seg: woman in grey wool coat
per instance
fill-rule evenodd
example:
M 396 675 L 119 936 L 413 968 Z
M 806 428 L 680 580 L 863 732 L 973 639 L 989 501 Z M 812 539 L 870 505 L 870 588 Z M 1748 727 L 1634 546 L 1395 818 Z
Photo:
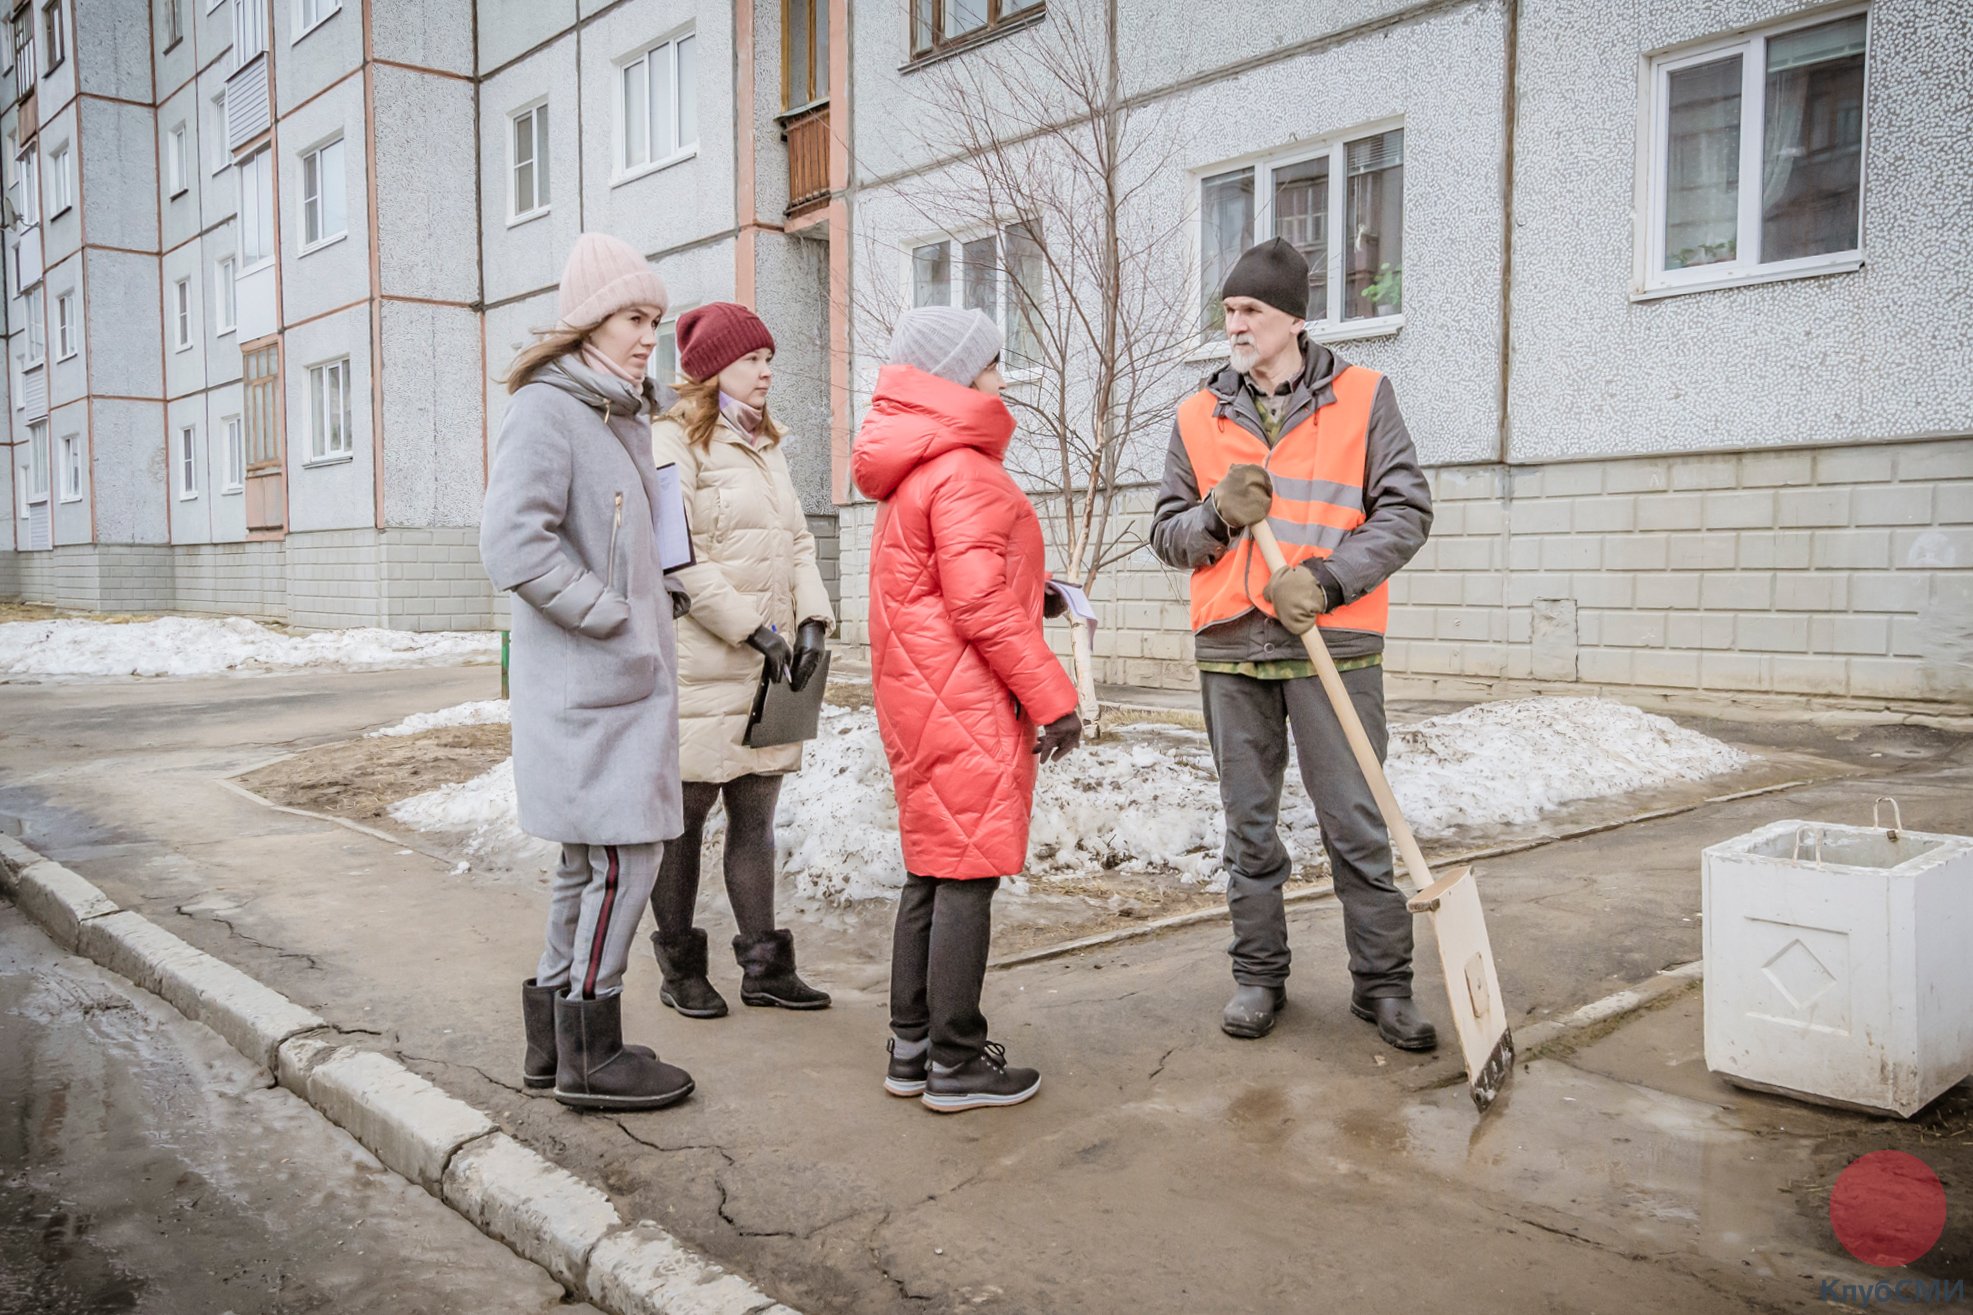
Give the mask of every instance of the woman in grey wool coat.
M 652 511 L 659 504 L 649 427 L 659 399 L 644 373 L 668 299 L 661 277 L 628 243 L 584 233 L 571 253 L 559 292 L 559 323 L 518 355 L 504 382 L 513 396 L 492 455 L 481 533 L 482 559 L 495 587 L 513 590 L 511 699 L 514 773 L 522 830 L 561 844 L 561 861 L 553 877 L 545 947 L 533 978 L 523 984 L 525 1086 L 576 1108 L 651 1109 L 683 1100 L 694 1089 L 691 1077 L 645 1048 L 623 1046 L 620 1007 L 628 950 L 655 880 L 662 850 L 682 829 L 674 618 L 690 604 L 662 573 Z

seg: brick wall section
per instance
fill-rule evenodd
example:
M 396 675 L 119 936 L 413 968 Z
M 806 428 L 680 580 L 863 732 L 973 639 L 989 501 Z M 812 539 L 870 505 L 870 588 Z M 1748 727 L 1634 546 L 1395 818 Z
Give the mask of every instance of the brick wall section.
M 313 629 L 380 625 L 417 631 L 494 628 L 496 610 L 492 587 L 480 565 L 475 528 L 337 531 L 292 535 L 283 540 L 170 547 L 69 547 L 42 553 L 7 554 L 6 567 L 19 582 L 10 596 L 82 610 L 240 615 Z
M 1472 693 L 1519 682 L 1562 688 L 1800 697 L 1861 704 L 1973 704 L 1973 440 L 1960 439 L 1819 449 L 1614 459 L 1518 467 L 1495 465 L 1434 468 L 1435 526 L 1427 547 L 1394 581 L 1388 667 L 1422 692 Z M 1172 688 L 1194 687 L 1183 579 L 1140 549 L 1099 581 L 1098 681 Z M 845 644 L 866 645 L 869 503 L 841 512 Z M 1140 534 L 1148 522 L 1150 492 L 1134 489 L 1123 496 L 1123 511 Z M 1066 653 L 1060 626 L 1050 632 Z
M 419 631 L 488 629 L 493 625 L 493 589 L 480 561 L 476 527 L 428 529 L 391 529 L 384 532 L 380 541 L 382 624 L 391 628 Z
M 839 537 L 838 518 L 833 515 L 808 515 L 805 520 L 815 541 L 818 565 L 833 605 L 841 611 Z
M 174 610 L 191 613 L 244 616 L 286 622 L 288 615 L 285 549 L 279 541 L 246 542 L 182 547 L 174 551 Z

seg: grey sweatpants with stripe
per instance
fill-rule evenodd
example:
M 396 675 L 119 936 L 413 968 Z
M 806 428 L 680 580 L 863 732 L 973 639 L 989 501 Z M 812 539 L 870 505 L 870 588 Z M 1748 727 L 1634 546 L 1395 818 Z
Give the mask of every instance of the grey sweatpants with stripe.
M 1201 672 L 1202 703 L 1226 816 L 1224 854 L 1234 938 L 1229 948 L 1237 984 L 1279 986 L 1289 974 L 1290 955 L 1282 887 L 1291 873 L 1291 858 L 1279 835 L 1278 819 L 1291 728 L 1302 780 L 1315 808 L 1342 916 L 1355 993 L 1359 999 L 1411 996 L 1413 920 L 1395 880 L 1389 835 L 1332 708 L 1316 677 L 1272 681 L 1223 673 Z M 1381 762 L 1387 743 L 1380 666 L 1345 671 L 1341 677 Z
M 592 845 L 563 843 L 561 861 L 553 877 L 545 948 L 536 972 L 536 982 L 543 987 L 568 987 L 572 994 L 594 999 L 621 990 L 631 944 L 655 883 L 664 844 Z

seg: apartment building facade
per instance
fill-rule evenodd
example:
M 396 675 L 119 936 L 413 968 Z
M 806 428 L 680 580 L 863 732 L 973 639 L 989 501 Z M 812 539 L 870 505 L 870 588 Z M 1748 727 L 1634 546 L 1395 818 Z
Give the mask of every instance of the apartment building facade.
M 1396 689 L 1455 694 L 1543 689 L 1797 698 L 1925 710 L 1973 701 L 1973 183 L 1973 145 L 1956 111 L 1973 93 L 1973 14 L 1955 0 L 1737 0 L 1705 5 L 1573 0 L 1348 0 L 1298 7 L 1230 0 L 1209 28 L 1168 0 L 742 0 L 730 5 L 631 0 L 33 0 L 10 13 L 7 134 L 8 484 L 14 551 L 0 535 L 0 593 L 86 606 L 239 611 L 313 624 L 498 624 L 471 547 L 484 466 L 505 406 L 498 375 L 529 330 L 549 323 L 561 255 L 583 228 L 617 232 L 660 262 L 678 310 L 723 297 L 757 304 L 780 340 L 775 403 L 817 536 L 840 547 L 845 644 L 862 644 L 871 506 L 849 480 L 849 443 L 899 307 L 941 300 L 991 309 L 1018 342 L 1033 214 L 946 219 L 978 145 L 950 133 L 953 85 L 978 98 L 972 120 L 1015 142 L 1059 128 L 1018 85 L 1075 41 L 1088 42 L 1157 167 L 1129 181 L 1126 202 L 1183 230 L 1175 256 L 1138 263 L 1137 277 L 1173 292 L 1185 341 L 1167 407 L 1221 360 L 1210 292 L 1242 245 L 1280 234 L 1311 257 L 1311 334 L 1393 379 L 1439 501 L 1432 543 L 1395 581 L 1388 664 Z M 1180 687 L 1193 683 L 1182 580 L 1136 546 L 1096 579 L 1098 679 Z M 1127 548 L 1142 541 L 1164 428 L 1135 433 L 1117 506 Z
M 477 523 L 488 454 L 504 412 L 504 366 L 532 330 L 550 325 L 563 255 L 585 227 L 619 234 L 659 261 L 675 300 L 655 371 L 664 370 L 678 312 L 735 296 L 773 306 L 792 462 L 830 558 L 826 242 L 783 233 L 788 169 L 754 149 L 776 133 L 777 102 L 741 131 L 755 76 L 780 88 L 782 51 L 776 40 L 755 75 L 750 8 L 628 0 L 606 5 L 446 0 L 31 0 L 10 12 L 4 48 L 8 404 L 4 473 L 9 532 L 0 538 L 0 594 L 90 609 L 243 613 L 307 626 L 490 627 L 503 613 L 477 561 Z M 779 5 L 761 6 L 769 33 L 779 32 Z M 759 205 L 769 222 L 741 224 Z
M 1972 9 L 1953 0 L 1656 4 L 1635 0 L 1366 0 L 1295 7 L 1231 0 L 1211 20 L 1164 0 L 1050 0 L 1043 6 L 922 0 L 859 9 L 854 33 L 853 200 L 861 304 L 964 299 L 990 309 L 1020 265 L 982 229 L 941 229 L 939 199 L 979 184 L 979 172 L 924 90 L 961 61 L 988 124 L 1004 113 L 1011 139 L 1051 132 L 1028 77 L 1079 31 L 1098 71 L 1111 61 L 1148 176 L 1128 177 L 1128 204 L 1184 220 L 1180 254 L 1143 274 L 1178 286 L 1196 332 L 1172 401 L 1221 363 L 1212 292 L 1239 249 L 1282 235 L 1311 258 L 1311 335 L 1391 378 L 1437 495 L 1431 542 L 1394 581 L 1387 666 L 1394 690 L 1463 696 L 1547 690 L 1934 709 L 1973 704 L 1973 259 Z M 1194 685 L 1183 580 L 1138 546 L 1097 579 L 1097 678 L 1170 688 Z M 854 498 L 842 510 L 844 614 L 860 617 L 873 506 Z M 1119 497 L 1129 549 L 1148 529 L 1150 487 L 1137 482 Z M 1154 480 L 1168 427 L 1144 431 L 1120 464 Z M 883 337 L 858 334 L 855 384 L 867 387 Z

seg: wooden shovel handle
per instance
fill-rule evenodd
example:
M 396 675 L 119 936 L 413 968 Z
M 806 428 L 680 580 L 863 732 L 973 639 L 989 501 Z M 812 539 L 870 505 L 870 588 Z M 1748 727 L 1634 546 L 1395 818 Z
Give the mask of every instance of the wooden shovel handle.
M 1434 879 L 1412 832 L 1402 814 L 1383 769 L 1318 628 L 1313 627 L 1301 636 L 1315 670 L 1340 722 L 1358 764 L 1372 792 L 1397 851 L 1403 859 L 1413 882 L 1421 889 L 1430 886 Z M 1270 525 L 1264 519 L 1248 528 L 1272 574 L 1281 570 L 1286 564 Z

